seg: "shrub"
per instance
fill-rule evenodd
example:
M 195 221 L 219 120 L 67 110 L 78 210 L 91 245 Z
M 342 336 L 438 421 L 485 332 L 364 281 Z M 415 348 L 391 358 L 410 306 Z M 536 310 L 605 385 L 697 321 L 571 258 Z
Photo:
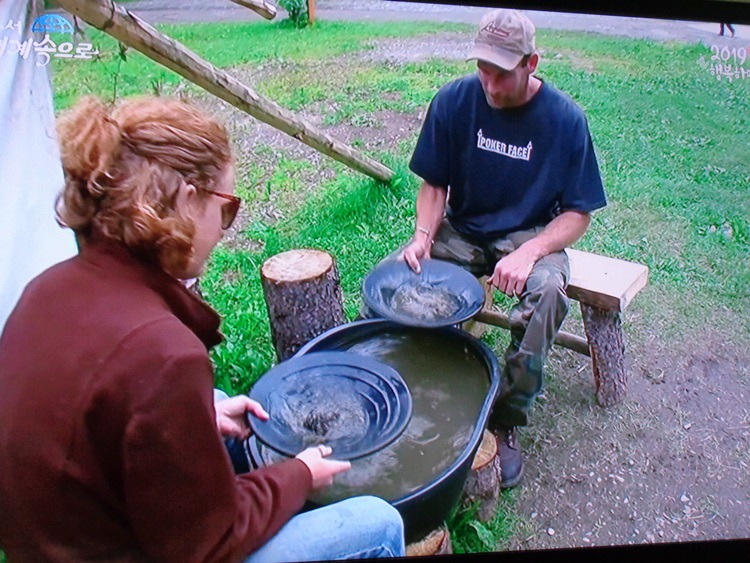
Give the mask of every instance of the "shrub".
M 278 0 L 278 4 L 288 12 L 288 18 L 296 28 L 305 28 L 309 23 L 307 0 Z

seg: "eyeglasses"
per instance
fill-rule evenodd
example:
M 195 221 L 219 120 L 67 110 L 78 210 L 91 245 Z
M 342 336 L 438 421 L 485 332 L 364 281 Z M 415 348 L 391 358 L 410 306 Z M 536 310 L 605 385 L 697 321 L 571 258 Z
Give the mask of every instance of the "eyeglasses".
M 210 190 L 203 188 L 202 191 L 222 198 L 228 200 L 229 203 L 223 205 L 221 209 L 222 215 L 222 229 L 225 230 L 229 229 L 233 222 L 236 216 L 242 201 L 240 198 L 230 194 Z

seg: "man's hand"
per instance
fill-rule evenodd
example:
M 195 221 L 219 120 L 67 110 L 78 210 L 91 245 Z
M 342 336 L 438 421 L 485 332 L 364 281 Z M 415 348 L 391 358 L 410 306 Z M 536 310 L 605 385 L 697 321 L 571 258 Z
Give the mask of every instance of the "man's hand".
M 259 403 L 242 394 L 216 403 L 215 402 L 216 420 L 217 426 L 220 432 L 223 437 L 233 437 L 243 439 L 247 438 L 250 434 L 250 429 L 247 422 L 246 412 L 262 420 L 268 420 L 269 415 Z
M 310 471 L 312 476 L 312 482 L 313 490 L 318 490 L 329 486 L 332 482 L 334 476 L 350 469 L 352 464 L 347 461 L 340 461 L 323 459 L 332 453 L 332 449 L 324 445 L 318 445 L 320 446 L 308 448 L 297 455 L 296 458 L 304 462 Z
M 537 259 L 532 253 L 526 250 L 522 246 L 517 249 L 500 260 L 496 265 L 492 276 L 488 279 L 488 283 L 494 286 L 500 291 L 509 296 L 520 296 L 524 289 L 528 278 Z
M 421 273 L 420 259 L 430 259 L 430 250 L 432 242 L 438 231 L 445 211 L 447 194 L 447 188 L 432 185 L 423 180 L 416 200 L 416 223 L 413 239 L 404 249 L 400 257 L 405 260 L 410 268 L 417 274 Z
M 407 263 L 412 270 L 417 274 L 421 273 L 421 269 L 420 260 L 430 258 L 430 243 L 425 239 L 421 241 L 417 240 L 413 240 L 405 247 L 401 256 Z
M 493 273 L 488 282 L 509 296 L 520 296 L 524 289 L 528 278 L 535 263 L 543 257 L 554 252 L 561 251 L 579 239 L 585 232 L 590 222 L 590 213 L 569 210 L 562 213 L 556 217 L 538 234 L 499 261 L 496 265 Z

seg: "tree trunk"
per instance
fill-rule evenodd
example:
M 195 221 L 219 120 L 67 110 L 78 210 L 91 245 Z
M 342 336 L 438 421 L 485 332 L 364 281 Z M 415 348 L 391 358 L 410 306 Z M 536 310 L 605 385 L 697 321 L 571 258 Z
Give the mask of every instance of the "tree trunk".
M 467 505 L 479 502 L 477 516 L 479 520 L 486 522 L 492 519 L 497 512 L 501 475 L 500 463 L 497 450 L 497 444 L 494 436 L 489 430 L 485 430 L 482 442 L 472 463 L 471 470 L 464 488 L 464 503 Z
M 293 250 L 276 255 L 265 261 L 261 269 L 261 278 L 265 299 L 268 309 L 272 338 L 279 361 L 283 361 L 296 353 L 303 345 L 324 332 L 345 322 L 342 293 L 340 288 L 338 271 L 332 257 L 323 251 L 303 249 Z
M 619 310 L 605 310 L 580 302 L 584 326 L 590 347 L 597 399 L 602 406 L 611 406 L 623 400 L 626 394 L 627 384 L 624 357 L 625 346 Z

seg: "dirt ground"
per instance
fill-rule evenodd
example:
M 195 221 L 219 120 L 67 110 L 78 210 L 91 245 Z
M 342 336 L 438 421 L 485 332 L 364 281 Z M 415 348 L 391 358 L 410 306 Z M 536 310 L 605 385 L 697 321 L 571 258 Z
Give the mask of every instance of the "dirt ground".
M 521 522 L 509 547 L 516 550 L 745 538 L 750 536 L 750 337 L 732 332 L 735 312 L 718 311 L 702 326 L 687 326 L 676 338 L 663 338 L 661 319 L 651 318 L 639 305 L 639 299 L 659 290 L 649 285 L 624 315 L 628 358 L 629 388 L 626 400 L 613 408 L 600 408 L 596 403 L 589 359 L 558 347 L 550 353 L 547 384 L 532 413 L 532 423 L 520 433 L 526 464 L 523 483 L 513 492 Z M 229 122 L 243 152 L 261 144 L 275 149 L 265 153 L 261 167 L 270 175 L 280 154 L 308 158 L 321 165 L 318 172 L 304 177 L 311 189 L 331 172 L 320 155 L 283 134 L 214 100 L 202 99 Z M 462 58 L 472 35 L 436 34 L 429 39 L 380 41 L 361 59 L 397 62 L 435 57 Z M 394 147 L 417 130 L 423 116 L 388 113 L 374 115 L 367 124 L 355 126 L 344 123 L 329 130 L 344 142 L 360 139 L 368 149 Z M 280 217 L 273 197 L 247 212 L 273 219 Z M 234 68 L 233 75 L 252 84 L 254 71 Z M 582 327 L 573 314 L 563 328 L 582 335 Z M 304 115 L 312 123 L 320 124 L 314 110 Z M 357 64 L 351 59 L 320 64 Z M 241 244 L 241 237 L 234 236 L 227 244 Z

